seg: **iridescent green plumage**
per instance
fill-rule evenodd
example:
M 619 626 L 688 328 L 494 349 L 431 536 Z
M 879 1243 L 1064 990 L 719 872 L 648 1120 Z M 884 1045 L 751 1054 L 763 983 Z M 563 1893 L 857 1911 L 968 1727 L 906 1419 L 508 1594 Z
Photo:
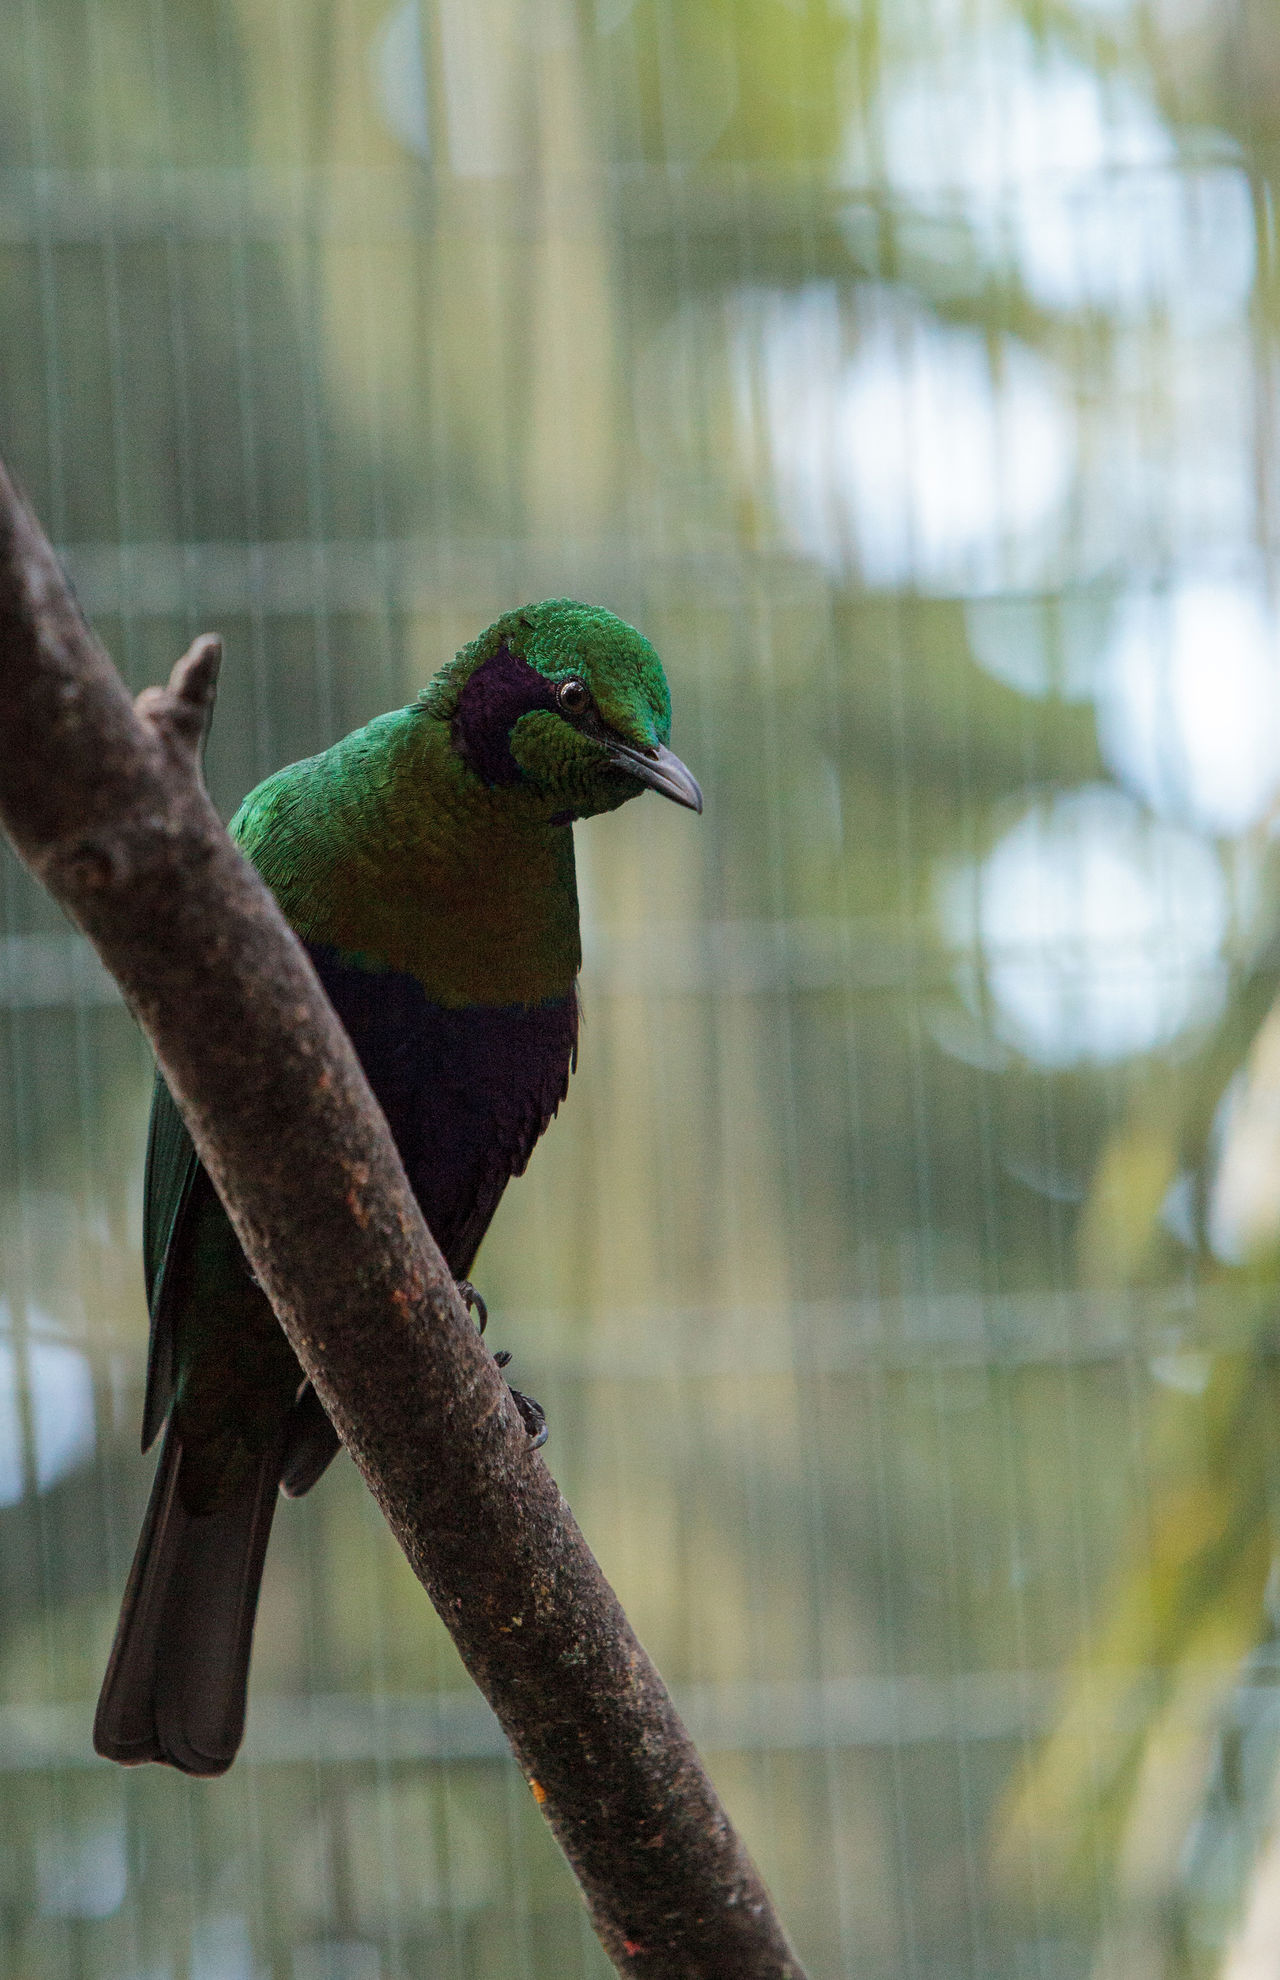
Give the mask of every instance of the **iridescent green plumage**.
M 306 945 L 383 1106 L 424 1213 L 454 1275 L 465 1274 L 508 1178 L 520 1171 L 563 1095 L 576 1048 L 576 978 L 580 956 L 571 820 L 615 807 L 647 785 L 700 810 L 698 786 L 666 746 L 671 708 L 661 664 L 646 639 L 611 614 L 567 600 L 509 613 L 457 656 L 413 706 L 382 716 L 320 755 L 277 772 L 247 798 L 231 827 Z M 240 1743 L 254 1607 L 276 1487 L 305 1491 L 332 1457 L 337 1442 L 247 1266 L 166 1090 L 158 1085 L 149 1140 L 145 1239 L 152 1332 L 143 1444 L 169 1415 L 168 1429 L 95 1724 L 95 1744 L 117 1760 L 163 1759 L 197 1774 L 223 1771 Z
M 453 727 L 467 683 L 505 648 L 553 684 L 582 677 L 606 726 L 640 750 L 667 744 L 671 705 L 661 664 L 647 640 L 607 612 L 562 600 L 505 615 L 443 669 L 416 704 L 377 719 L 324 754 L 276 773 L 247 798 L 231 827 L 303 937 L 411 974 L 443 1005 L 535 1003 L 567 993 L 581 963 L 572 835 L 552 819 L 606 812 L 638 793 L 635 776 L 611 764 L 601 744 L 548 709 L 520 715 L 510 731 L 509 749 L 522 774 L 519 782 L 488 784 L 470 770 L 454 743 Z

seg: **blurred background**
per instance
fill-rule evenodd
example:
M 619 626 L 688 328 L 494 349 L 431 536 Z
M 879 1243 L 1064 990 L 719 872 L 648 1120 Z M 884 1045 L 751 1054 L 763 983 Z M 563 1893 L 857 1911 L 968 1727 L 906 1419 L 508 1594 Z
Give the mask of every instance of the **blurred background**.
M 650 799 L 580 828 L 586 1029 L 570 1103 L 501 1209 L 475 1272 L 518 1380 L 549 1409 L 548 1459 L 702 1744 L 816 1980 L 1262 1980 L 1280 1970 L 1280 899 L 1272 826 L 1280 791 L 1280 274 L 1280 14 L 1263 0 L 99 0 L 95 0 L 9 0 L 0 84 L 0 442 L 64 554 L 85 608 L 133 686 L 160 678 L 199 628 L 228 641 L 208 774 L 225 814 L 265 772 L 401 701 L 502 608 L 556 593 L 605 603 L 644 628 L 668 662 L 678 747 L 707 791 L 702 821 Z M 244 1755 L 216 1784 L 95 1761 L 90 1717 L 152 1468 L 137 1452 L 146 1332 L 138 1242 L 149 1054 L 95 959 L 7 853 L 0 895 L 0 1980 L 598 1980 L 606 1971 L 569 1877 L 482 1703 L 346 1461 L 276 1521 Z

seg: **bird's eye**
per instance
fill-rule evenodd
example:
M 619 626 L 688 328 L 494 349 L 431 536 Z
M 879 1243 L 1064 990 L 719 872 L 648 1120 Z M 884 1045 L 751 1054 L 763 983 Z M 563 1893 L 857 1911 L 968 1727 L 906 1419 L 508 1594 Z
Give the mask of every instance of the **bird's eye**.
M 556 691 L 556 700 L 560 711 L 569 716 L 576 716 L 585 712 L 591 701 L 589 689 L 583 681 L 577 678 L 570 678 L 559 685 Z

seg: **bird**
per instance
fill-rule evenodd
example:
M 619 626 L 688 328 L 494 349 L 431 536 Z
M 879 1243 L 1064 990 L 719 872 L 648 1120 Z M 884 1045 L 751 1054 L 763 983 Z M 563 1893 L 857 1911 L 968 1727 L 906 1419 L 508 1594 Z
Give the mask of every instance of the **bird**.
M 661 659 L 645 635 L 603 608 L 557 598 L 507 612 L 455 655 L 409 706 L 381 715 L 323 752 L 275 772 L 248 795 L 229 826 L 302 942 L 380 1103 L 428 1226 L 469 1303 L 476 1299 L 466 1276 L 508 1181 L 520 1173 L 567 1092 L 577 1053 L 581 949 L 572 824 L 651 790 L 700 813 L 700 786 L 669 746 L 671 700 Z M 163 1078 L 157 1073 L 147 1144 L 143 1246 L 150 1329 L 141 1447 L 165 1433 L 94 1720 L 95 1751 L 124 1765 L 157 1760 L 197 1777 L 225 1773 L 243 1740 L 254 1618 L 276 1498 L 310 1490 L 340 1444 L 251 1270 Z M 533 1441 L 545 1434 L 539 1406 L 516 1394 Z

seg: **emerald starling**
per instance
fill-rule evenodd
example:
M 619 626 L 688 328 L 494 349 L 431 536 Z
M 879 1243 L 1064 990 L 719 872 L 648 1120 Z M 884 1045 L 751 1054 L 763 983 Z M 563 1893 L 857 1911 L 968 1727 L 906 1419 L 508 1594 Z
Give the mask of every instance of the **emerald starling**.
M 607 611 L 557 599 L 507 614 L 458 654 L 409 707 L 381 716 L 321 754 L 276 772 L 248 796 L 230 826 L 304 944 L 385 1114 L 416 1196 L 453 1275 L 464 1280 L 509 1178 L 520 1173 L 565 1094 L 576 1056 L 580 938 L 571 823 L 652 789 L 700 812 L 699 786 L 668 746 L 671 704 L 662 665 L 646 638 Z M 156 1759 L 201 1776 L 229 1767 L 242 1738 L 254 1613 L 277 1490 L 305 1493 L 335 1454 L 338 1441 L 247 1263 L 166 1087 L 157 1079 L 147 1151 L 144 1245 L 151 1327 L 142 1447 L 168 1425 L 95 1718 L 94 1746 L 125 1764 Z M 518 1397 L 530 1432 L 540 1428 L 538 1407 Z

